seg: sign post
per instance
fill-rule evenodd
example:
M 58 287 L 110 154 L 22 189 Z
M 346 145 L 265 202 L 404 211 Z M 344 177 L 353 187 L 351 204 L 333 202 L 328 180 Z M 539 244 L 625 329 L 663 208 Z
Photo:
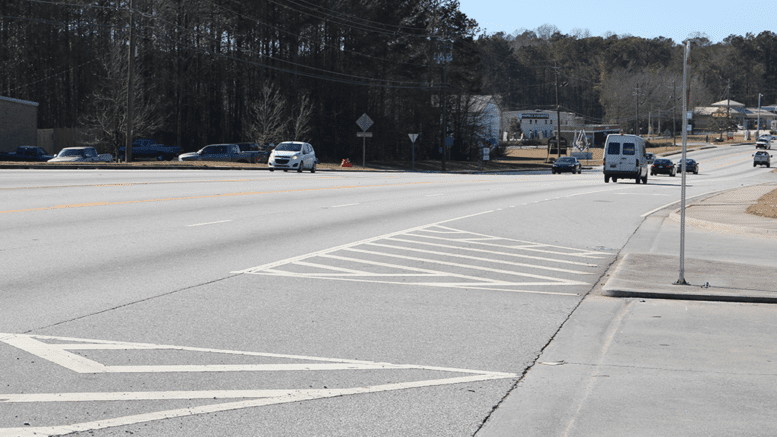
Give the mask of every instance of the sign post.
M 683 82 L 684 95 L 683 106 L 683 125 L 687 127 L 682 130 L 682 152 L 681 169 L 682 173 L 681 190 L 681 201 L 680 252 L 679 279 L 673 284 L 678 285 L 689 285 L 684 276 L 685 270 L 684 262 L 685 248 L 685 236 L 686 182 L 686 160 L 687 154 L 688 120 L 690 114 L 687 110 L 690 103 L 690 90 L 687 79 L 688 71 L 690 48 L 690 41 L 687 41 L 684 56 Z
M 366 132 L 374 123 L 365 112 L 355 123 L 361 128 L 363 132 L 357 133 L 357 137 L 362 137 L 363 141 L 363 154 L 362 167 L 367 167 L 365 166 L 366 158 L 366 137 L 372 137 L 372 132 Z
M 410 133 L 409 135 L 408 133 L 410 140 L 411 138 L 412 146 L 411 158 L 412 164 L 412 169 L 415 169 L 414 158 L 415 153 L 414 152 L 414 146 L 415 142 L 419 135 L 420 134 L 416 134 Z

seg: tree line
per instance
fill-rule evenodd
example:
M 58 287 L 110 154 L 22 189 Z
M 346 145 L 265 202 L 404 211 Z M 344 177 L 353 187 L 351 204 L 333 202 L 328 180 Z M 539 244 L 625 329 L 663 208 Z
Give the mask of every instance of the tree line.
M 646 133 L 649 118 L 663 120 L 661 131 L 671 127 L 672 116 L 681 117 L 684 44 L 676 44 L 671 39 L 610 35 L 592 38 L 586 31 L 578 31 L 571 35 L 562 34 L 553 25 L 546 25 L 534 30 L 523 30 L 510 35 L 500 33 L 478 39 L 484 74 L 483 92 L 502 95 L 503 107 L 518 109 L 533 108 L 548 109 L 557 107 L 556 92 L 558 83 L 558 103 L 562 109 L 585 117 L 588 123 L 618 124 L 625 131 Z M 777 103 L 777 33 L 765 31 L 759 34 L 733 35 L 714 45 L 705 34 L 691 34 L 690 71 L 691 107 L 708 105 L 719 100 L 732 99 L 751 107 L 757 107 L 760 93 L 763 105 Z
M 136 42 L 133 87 L 135 137 L 152 137 L 169 144 L 178 144 L 185 150 L 196 150 L 208 143 L 245 141 L 278 142 L 291 139 L 312 142 L 321 156 L 339 159 L 361 150 L 356 121 L 365 112 L 374 120 L 374 146 L 368 149 L 371 159 L 393 159 L 411 148 L 408 133 L 419 133 L 419 157 L 435 153 L 439 144 L 443 66 L 452 97 L 476 93 L 480 82 L 479 71 L 467 68 L 478 64 L 474 41 L 476 24 L 460 12 L 456 0 L 389 0 L 369 2 L 354 0 L 208 0 L 58 1 L 22 0 L 0 4 L 0 35 L 7 43 L 0 47 L 0 56 L 7 61 L 0 66 L 0 93 L 16 98 L 39 102 L 39 127 L 70 127 L 88 129 L 93 141 L 107 146 L 123 144 L 126 119 L 127 76 L 130 9 L 131 4 Z M 446 66 L 437 61 L 445 49 L 456 54 Z
M 362 153 L 356 120 L 365 112 L 375 121 L 367 147 L 369 160 L 409 159 L 409 133 L 419 133 L 416 159 L 437 158 L 445 135 L 456 138 L 451 157 L 460 159 L 481 136 L 474 95 L 495 95 L 503 110 L 555 108 L 557 87 L 561 109 L 583 115 L 590 123 L 618 123 L 627 131 L 637 125 L 644 133 L 648 114 L 666 119 L 676 112 L 682 81 L 682 46 L 667 39 L 610 35 L 596 38 L 581 32 L 566 36 L 550 25 L 513 34 L 478 35 L 477 23 L 460 12 L 458 0 L 321 0 L 122 0 L 20 0 L 0 3 L 0 58 L 0 94 L 39 103 L 40 128 L 78 128 L 90 133 L 87 140 L 111 152 L 125 141 L 130 13 L 136 38 L 133 88 L 135 138 L 152 137 L 190 152 L 210 143 L 249 141 L 268 143 L 292 139 L 312 142 L 321 157 L 337 160 Z M 760 92 L 769 103 L 777 102 L 777 34 L 765 32 L 758 35 L 732 36 L 714 45 L 702 34 L 692 38 L 692 105 L 730 98 L 754 107 Z M 443 94 L 446 98 L 446 129 L 441 128 Z

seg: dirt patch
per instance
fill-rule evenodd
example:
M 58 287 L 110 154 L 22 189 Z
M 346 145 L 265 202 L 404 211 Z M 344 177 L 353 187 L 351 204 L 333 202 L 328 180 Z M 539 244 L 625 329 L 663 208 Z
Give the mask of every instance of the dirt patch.
M 777 219 L 777 188 L 758 199 L 756 203 L 747 208 L 746 212 L 749 214 L 770 218 Z

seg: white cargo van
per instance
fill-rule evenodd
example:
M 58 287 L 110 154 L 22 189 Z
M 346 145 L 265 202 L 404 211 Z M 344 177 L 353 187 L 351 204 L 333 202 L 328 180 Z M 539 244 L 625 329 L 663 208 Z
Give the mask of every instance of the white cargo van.
M 648 161 L 645 150 L 645 139 L 636 135 L 629 135 L 611 134 L 607 137 L 604 149 L 603 171 L 605 183 L 609 183 L 611 177 L 614 183 L 619 178 L 635 179 L 636 183 L 647 183 L 649 170 Z

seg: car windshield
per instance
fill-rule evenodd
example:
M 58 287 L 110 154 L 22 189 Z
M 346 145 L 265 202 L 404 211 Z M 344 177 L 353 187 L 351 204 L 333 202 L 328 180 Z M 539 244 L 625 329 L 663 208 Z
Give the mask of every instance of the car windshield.
M 663 159 L 659 159 L 654 162 L 654 163 L 658 165 L 672 164 L 670 160 Z
M 84 150 L 80 149 L 66 149 L 61 151 L 59 155 L 60 157 L 77 156 L 83 157 L 86 155 L 85 154 Z
M 289 151 L 296 152 L 301 151 L 302 145 L 301 143 L 282 143 L 275 147 L 276 152 L 277 151 Z
M 574 163 L 574 158 L 567 157 L 563 157 L 559 159 L 558 158 L 557 162 L 562 163 Z

